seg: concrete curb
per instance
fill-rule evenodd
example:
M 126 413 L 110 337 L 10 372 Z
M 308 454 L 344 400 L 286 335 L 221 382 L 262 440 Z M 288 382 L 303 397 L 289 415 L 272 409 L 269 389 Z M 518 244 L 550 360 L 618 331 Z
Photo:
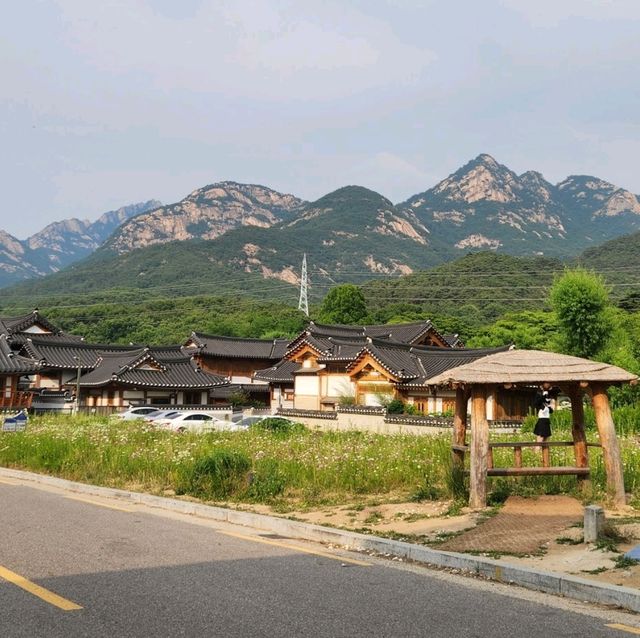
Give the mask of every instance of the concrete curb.
M 337 545 L 351 550 L 370 551 L 390 555 L 436 567 L 455 569 L 502 583 L 517 585 L 529 589 L 588 602 L 615 606 L 640 613 L 640 590 L 600 583 L 572 576 L 540 571 L 492 559 L 436 550 L 424 546 L 263 515 L 117 489 L 90 485 L 13 469 L 0 468 L 0 477 L 19 479 L 79 493 L 118 499 L 161 509 L 249 527 L 293 538 Z

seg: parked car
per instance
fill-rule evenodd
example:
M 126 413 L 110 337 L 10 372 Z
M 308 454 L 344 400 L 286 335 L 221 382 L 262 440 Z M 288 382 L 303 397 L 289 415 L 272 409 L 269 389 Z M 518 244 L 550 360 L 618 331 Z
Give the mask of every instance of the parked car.
M 120 419 L 125 420 L 142 419 L 156 412 L 161 412 L 157 408 L 150 406 L 140 406 L 136 407 L 133 407 L 123 412 L 117 414 L 116 417 Z
M 247 426 L 241 426 L 230 421 L 224 421 L 206 412 L 186 411 L 174 414 L 164 418 L 160 418 L 153 421 L 154 425 L 161 429 L 170 430 L 176 432 L 183 432 L 187 431 L 196 432 L 227 431 L 245 430 Z
M 165 418 L 171 418 L 175 415 L 177 415 L 181 412 L 174 410 L 162 410 L 158 409 L 146 415 L 143 418 L 147 421 L 154 421 L 158 419 Z

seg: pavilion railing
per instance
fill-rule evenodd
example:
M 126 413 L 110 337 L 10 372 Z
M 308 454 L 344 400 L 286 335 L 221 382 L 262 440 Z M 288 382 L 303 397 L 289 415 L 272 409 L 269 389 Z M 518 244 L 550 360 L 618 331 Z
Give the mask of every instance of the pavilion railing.
M 517 442 L 497 442 L 489 443 L 487 462 L 487 476 L 494 476 L 555 475 L 561 475 L 566 474 L 588 476 L 590 471 L 588 466 L 552 466 L 550 458 L 550 447 L 574 447 L 575 443 L 571 441 L 565 441 L 527 442 L 519 441 Z M 494 460 L 494 450 L 503 448 L 513 448 L 514 462 L 513 467 L 495 467 Z M 531 448 L 541 451 L 542 461 L 542 466 L 524 466 L 522 452 L 523 448 Z M 453 451 L 463 455 L 470 449 L 468 445 L 452 445 Z M 603 447 L 598 443 L 586 443 L 586 447 L 599 448 Z

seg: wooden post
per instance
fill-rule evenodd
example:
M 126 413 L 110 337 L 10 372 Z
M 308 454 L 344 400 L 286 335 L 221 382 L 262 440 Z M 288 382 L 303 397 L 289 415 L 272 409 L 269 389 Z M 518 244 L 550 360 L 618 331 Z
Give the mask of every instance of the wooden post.
M 467 407 L 468 394 L 463 387 L 458 387 L 456 391 L 455 410 L 453 426 L 453 444 L 457 446 L 466 446 Z M 452 460 L 454 468 L 464 470 L 464 451 L 454 449 L 452 453 Z
M 579 468 L 585 468 L 589 467 L 587 443 L 584 424 L 584 411 L 582 397 L 582 391 L 578 384 L 574 384 L 568 390 L 568 394 L 571 402 L 572 418 L 572 436 L 574 447 L 575 465 Z M 584 492 L 591 485 L 587 476 L 577 476 L 578 485 Z
M 548 445 L 544 443 L 541 443 L 542 449 L 542 465 L 545 469 L 546 468 L 550 467 L 550 449 Z
M 620 451 L 605 386 L 601 384 L 592 384 L 592 399 L 596 422 L 598 427 L 607 477 L 607 490 L 615 505 L 622 506 L 626 504 L 625 496 L 623 471 Z
M 514 465 L 517 469 L 522 467 L 522 447 L 518 446 L 514 446 Z
M 472 392 L 471 428 L 470 473 L 470 495 L 469 504 L 472 509 L 486 508 L 487 492 L 487 473 L 489 430 L 486 415 L 486 387 L 481 385 L 474 385 Z

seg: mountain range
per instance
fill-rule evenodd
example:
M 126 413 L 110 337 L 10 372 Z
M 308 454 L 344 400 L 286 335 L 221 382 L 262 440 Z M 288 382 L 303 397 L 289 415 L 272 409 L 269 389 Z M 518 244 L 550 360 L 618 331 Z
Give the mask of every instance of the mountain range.
M 230 272 L 238 287 L 242 272 L 251 278 L 278 279 L 291 284 L 298 284 L 301 259 L 306 252 L 314 283 L 360 282 L 370 278 L 407 274 L 461 257 L 470 251 L 487 250 L 525 256 L 570 257 L 607 240 L 640 229 L 640 204 L 636 195 L 596 177 L 573 175 L 554 185 L 532 170 L 519 175 L 483 153 L 431 188 L 395 205 L 377 192 L 358 186 L 346 186 L 311 202 L 258 185 L 221 182 L 198 189 L 176 204 L 161 206 L 154 202 L 153 210 L 139 211 L 125 220 L 96 252 L 64 271 L 48 276 L 41 286 L 35 282 L 21 285 L 15 293 L 49 291 L 150 287 L 190 277 L 190 291 L 200 283 L 224 290 L 231 287 Z
M 160 206 L 161 202 L 153 200 L 142 203 L 132 204 L 103 214 L 95 221 L 73 218 L 49 224 L 43 229 L 25 240 L 20 240 L 0 229 L 0 287 L 23 280 L 46 275 L 60 270 L 94 252 L 123 222 L 136 215 Z

